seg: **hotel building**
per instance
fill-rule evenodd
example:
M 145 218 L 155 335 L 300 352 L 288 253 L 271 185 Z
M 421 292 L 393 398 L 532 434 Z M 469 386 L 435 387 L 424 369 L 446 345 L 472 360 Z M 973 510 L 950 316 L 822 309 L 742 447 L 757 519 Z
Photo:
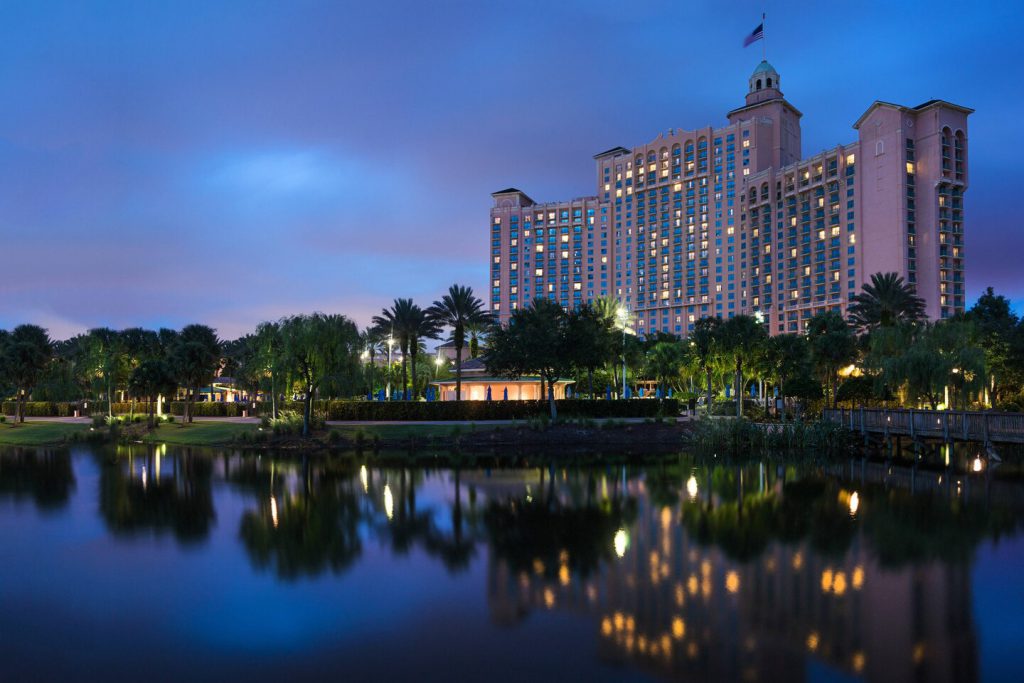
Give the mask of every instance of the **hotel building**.
M 804 158 L 801 146 L 801 112 L 784 98 L 778 72 L 765 60 L 750 75 L 745 103 L 727 114 L 728 125 L 690 130 L 670 129 L 649 143 L 631 148 L 615 147 L 595 155 L 595 195 L 540 204 L 515 187 L 492 193 L 490 266 L 492 310 L 505 322 L 514 310 L 540 297 L 551 297 L 567 309 L 609 295 L 628 308 L 638 334 L 665 332 L 686 336 L 701 317 L 760 313 L 772 333 L 801 331 L 812 316 L 825 309 L 845 312 L 848 301 L 875 272 L 896 272 L 917 288 L 931 319 L 945 318 L 964 310 L 964 193 L 967 187 L 967 117 L 974 110 L 937 99 L 911 108 L 876 100 L 854 124 L 858 140 Z

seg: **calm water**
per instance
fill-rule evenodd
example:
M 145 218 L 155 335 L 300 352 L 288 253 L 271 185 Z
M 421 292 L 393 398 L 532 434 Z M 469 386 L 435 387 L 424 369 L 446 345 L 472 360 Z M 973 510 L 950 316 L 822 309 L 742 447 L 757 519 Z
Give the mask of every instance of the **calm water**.
M 385 680 L 986 681 L 1021 680 L 1019 643 L 1024 639 L 1022 490 L 984 475 L 958 476 L 851 462 L 835 466 L 706 465 L 684 457 L 662 467 L 489 470 L 376 469 L 342 457 L 301 462 L 217 452 L 141 446 L 116 450 L 0 450 L 0 680 L 246 680 Z

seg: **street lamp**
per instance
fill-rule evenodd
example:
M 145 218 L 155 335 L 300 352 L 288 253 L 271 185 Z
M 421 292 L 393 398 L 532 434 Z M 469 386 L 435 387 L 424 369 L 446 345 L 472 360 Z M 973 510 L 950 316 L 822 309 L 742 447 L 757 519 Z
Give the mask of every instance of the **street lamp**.
M 388 352 L 387 395 L 387 400 L 391 402 L 391 396 L 392 392 L 391 385 L 392 361 L 392 351 L 394 343 L 393 332 L 391 333 L 387 339 Z
M 626 398 L 626 390 L 627 386 L 626 375 L 626 335 L 628 319 L 628 308 L 624 306 L 620 306 L 617 311 L 617 315 L 622 328 L 622 379 L 623 383 L 622 388 L 622 398 Z

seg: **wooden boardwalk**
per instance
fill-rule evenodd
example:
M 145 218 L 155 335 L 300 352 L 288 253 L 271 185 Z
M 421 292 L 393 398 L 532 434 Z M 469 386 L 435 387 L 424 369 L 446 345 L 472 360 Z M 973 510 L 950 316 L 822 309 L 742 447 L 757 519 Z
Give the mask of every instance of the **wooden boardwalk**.
M 1007 413 L 991 411 L 959 411 L 897 410 L 855 408 L 851 409 L 824 409 L 822 419 L 847 426 L 850 430 L 866 435 L 907 436 L 913 439 L 940 439 L 946 442 L 965 441 L 988 444 L 1005 443 L 1024 444 L 1024 413 Z

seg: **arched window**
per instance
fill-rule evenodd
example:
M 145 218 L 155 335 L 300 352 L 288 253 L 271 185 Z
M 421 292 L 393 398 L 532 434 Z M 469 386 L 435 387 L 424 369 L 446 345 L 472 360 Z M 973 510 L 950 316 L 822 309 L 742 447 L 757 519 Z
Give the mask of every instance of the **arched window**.
M 770 88 L 771 86 L 772 88 L 772 81 L 771 77 L 767 77 L 766 82 L 766 86 Z
M 756 82 L 756 90 L 758 90 L 762 89 L 762 83 L 761 79 L 757 79 Z

